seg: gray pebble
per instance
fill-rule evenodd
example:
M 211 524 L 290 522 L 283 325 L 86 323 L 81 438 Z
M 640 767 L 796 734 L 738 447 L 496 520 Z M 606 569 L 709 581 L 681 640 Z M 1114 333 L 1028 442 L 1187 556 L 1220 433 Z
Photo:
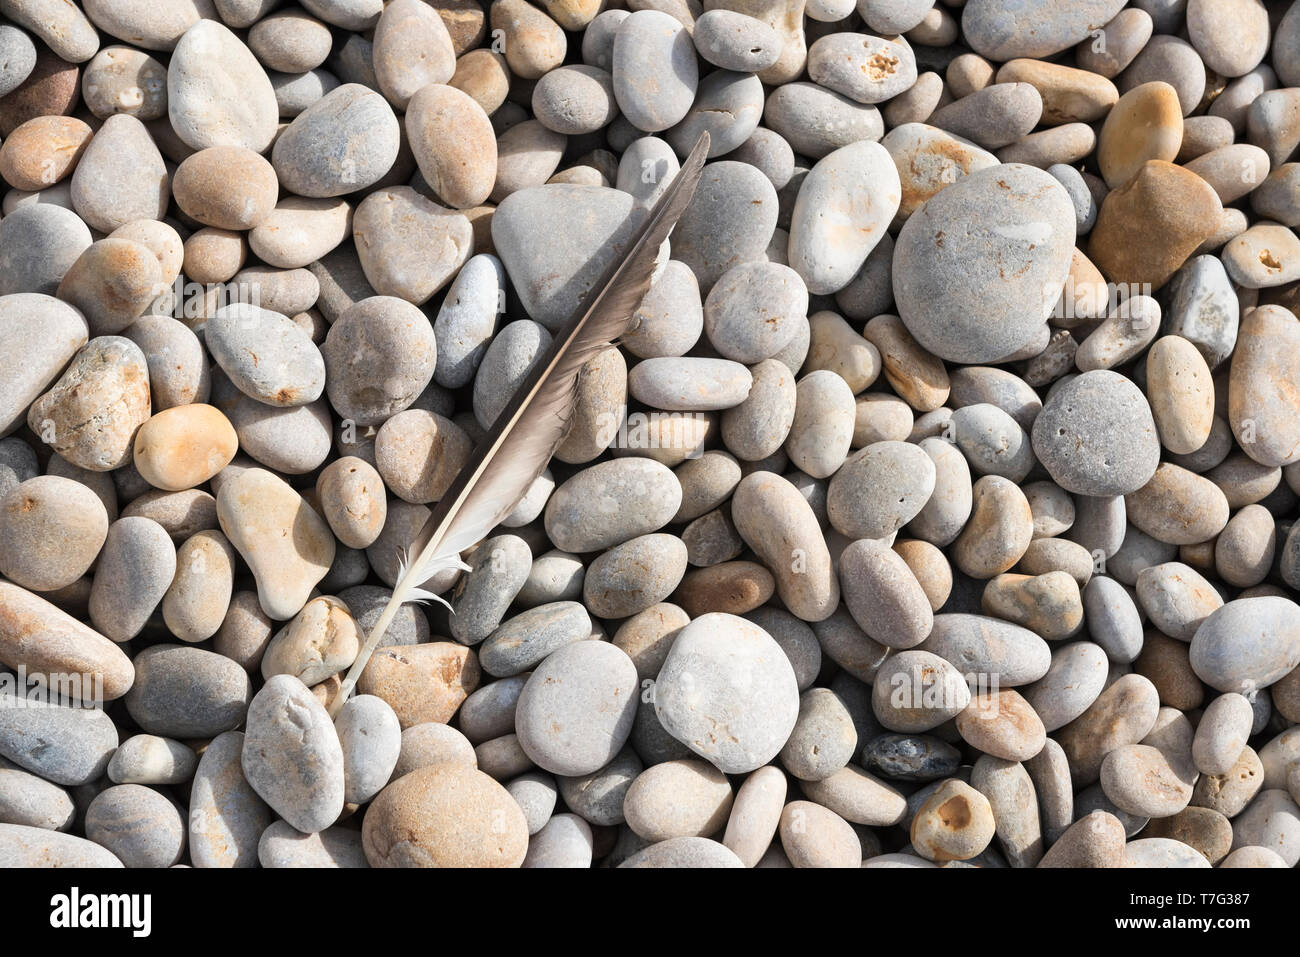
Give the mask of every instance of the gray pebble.
M 695 97 L 698 80 L 698 67 L 690 34 L 682 24 L 667 14 L 651 8 L 634 12 L 620 23 L 615 34 L 611 63 L 615 95 L 623 115 L 637 128 L 652 133 L 667 129 L 685 117 Z
M 960 752 L 950 744 L 932 735 L 883 734 L 873 739 L 863 749 L 863 763 L 866 768 L 893 780 L 928 782 L 951 776 L 961 763 Z
M 787 140 L 796 153 L 818 159 L 844 146 L 863 140 L 877 141 L 884 135 L 884 123 L 876 106 L 860 103 L 811 82 L 794 82 L 782 85 L 773 90 L 765 104 L 764 123 Z
M 586 609 L 578 601 L 557 601 L 532 608 L 507 620 L 494 630 L 479 650 L 479 659 L 484 671 L 496 677 L 510 677 L 533 669 L 557 649 L 571 643 L 584 640 L 591 636 L 592 624 Z
M 17 208 L 0 222 L 0 296 L 21 293 L 37 293 L 53 296 L 67 272 L 91 243 L 92 237 L 89 229 L 77 214 L 68 209 L 50 204 L 36 204 Z
M 121 784 L 105 789 L 90 803 L 85 816 L 85 830 L 88 838 L 112 852 L 125 866 L 133 868 L 166 868 L 178 863 L 183 855 L 186 837 L 186 826 L 176 805 L 159 792 L 137 784 Z
M 371 695 L 358 695 L 345 702 L 334 721 L 342 753 L 345 802 L 359 804 L 367 803 L 387 784 L 397 765 L 404 740 L 402 729 L 392 708 L 381 698 Z
M 193 777 L 199 759 L 193 750 L 180 741 L 149 734 L 137 734 L 122 742 L 110 760 L 107 770 L 108 777 L 116 784 L 171 785 L 185 783 Z
M 76 810 L 72 798 L 65 789 L 17 767 L 0 758 L 0 821 L 9 824 L 59 831 L 69 830 L 73 826 Z
M 54 784 L 67 785 L 85 784 L 101 777 L 119 741 L 117 729 L 112 720 L 97 708 L 66 707 L 52 703 L 41 707 L 32 707 L 29 701 L 16 698 L 10 691 L 0 692 L 0 756 Z
M 241 759 L 245 736 L 242 732 L 227 732 L 219 735 L 210 742 L 199 762 L 190 794 L 188 828 L 190 857 L 194 867 L 257 867 L 259 839 L 275 819 L 270 809 L 247 782 L 241 768 Z
M 521 748 L 537 764 L 551 773 L 572 776 L 590 773 L 607 764 L 618 753 L 630 734 L 635 716 L 637 683 L 635 667 L 625 653 L 607 643 L 583 641 L 564 646 L 545 659 L 532 674 L 519 697 L 514 720 Z
M 530 837 L 542 830 L 551 818 L 557 803 L 558 789 L 556 780 L 548 774 L 537 772 L 527 772 L 515 778 L 506 784 L 506 789 L 523 811 Z
M 558 487 L 547 504 L 544 521 L 547 534 L 556 547 L 572 554 L 600 551 L 660 528 L 671 521 L 681 505 L 681 487 L 675 475 L 665 466 L 648 458 L 630 457 L 598 464 L 582 470 Z
M 204 327 L 204 340 L 213 357 L 233 383 L 246 395 L 268 405 L 279 407 L 297 407 L 313 402 L 323 394 L 326 378 L 326 366 L 320 351 L 303 330 L 286 316 L 240 302 L 219 309 Z
M 399 125 L 388 102 L 376 92 L 357 84 L 346 84 L 331 91 L 298 115 L 276 141 L 272 154 L 272 161 L 282 187 L 302 196 L 327 197 L 352 193 L 374 184 L 388 172 L 397 158 L 399 143 Z
M 341 827 L 331 827 L 314 834 L 303 834 L 284 821 L 276 820 L 262 834 L 257 843 L 257 859 L 263 868 L 364 868 L 369 866 L 363 850 L 360 831 Z
M 744 143 L 758 127 L 763 111 L 764 96 L 762 84 L 757 77 L 747 72 L 733 72 L 724 69 L 712 72 L 701 81 L 690 111 L 683 120 L 666 133 L 666 138 L 680 156 L 687 156 L 701 134 L 708 132 L 710 138 L 709 157 L 725 155 Z
M 238 664 L 223 656 L 195 647 L 165 644 L 152 646 L 141 651 L 135 656 L 136 680 L 125 699 L 128 712 L 141 728 L 150 733 L 177 738 L 200 738 L 214 736 L 243 724 L 251 696 L 250 677 Z
M 1033 450 L 1057 484 L 1068 491 L 1092 497 L 1124 495 L 1142 488 L 1151 478 L 1159 462 L 1161 446 L 1147 399 L 1130 380 L 1110 370 L 1096 370 L 1083 373 L 1051 392 L 1033 427 Z
M 1014 352 L 1030 339 L 1055 305 L 1068 273 L 1073 249 L 1074 211 L 1067 192 L 1057 181 L 1040 170 L 1017 164 L 1006 164 L 970 173 L 940 192 L 907 220 L 895 245 L 893 289 L 903 323 L 920 344 L 941 359 L 970 363 L 996 361 Z M 979 283 L 985 292 L 974 305 L 968 294 L 971 283 Z M 992 213 L 1000 224 L 995 228 L 986 226 Z
M 99 868 L 116 868 L 124 866 L 110 851 L 88 840 L 48 829 L 10 823 L 0 823 L 0 867 L 9 868 L 34 867 Z
M 301 832 L 312 833 L 323 830 L 336 821 L 344 805 L 344 758 L 339 738 L 322 704 L 301 681 L 289 675 L 273 675 L 249 704 L 241 766 L 250 786 L 272 809 Z
M 31 73 L 36 64 L 37 52 L 34 44 L 27 34 L 13 25 L 7 24 L 0 26 L 0 96 L 5 96 L 23 83 Z
M 776 224 L 778 203 L 775 189 L 761 171 L 746 163 L 722 160 L 707 165 L 702 173 L 695 199 L 674 228 L 672 240 L 674 257 L 690 267 L 706 296 L 716 281 L 736 264 L 762 261 Z
M 654 709 L 667 731 L 726 773 L 746 773 L 770 761 L 786 742 L 798 718 L 799 702 L 797 683 L 788 659 L 767 633 L 754 624 L 731 615 L 712 613 L 696 619 L 679 633 L 654 686 Z M 753 682 L 743 695 L 728 676 L 745 661 Z M 759 698 L 769 704 L 760 712 L 745 707 L 745 701 Z
M 491 634 L 497 627 L 526 579 L 532 563 L 532 556 L 527 544 L 519 536 L 503 535 L 487 539 L 477 546 L 471 556 L 471 570 L 460 577 L 452 598 L 451 636 L 464 644 L 476 644 Z

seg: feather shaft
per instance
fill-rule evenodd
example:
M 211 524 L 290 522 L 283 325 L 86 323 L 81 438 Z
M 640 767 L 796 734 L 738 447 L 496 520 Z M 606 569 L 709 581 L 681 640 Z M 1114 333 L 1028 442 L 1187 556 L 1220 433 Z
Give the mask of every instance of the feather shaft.
M 453 568 L 467 569 L 460 554 L 478 543 L 513 510 L 564 439 L 572 420 L 579 378 L 583 366 L 628 331 L 631 318 L 649 288 L 658 250 L 692 199 L 708 150 L 708 134 L 702 134 L 680 171 L 635 232 L 624 255 L 611 266 L 554 340 L 546 356 L 528 375 L 408 547 L 391 598 L 365 640 L 330 710 L 335 715 L 350 694 L 401 604 L 430 599 L 446 602 L 421 586 L 438 573 Z

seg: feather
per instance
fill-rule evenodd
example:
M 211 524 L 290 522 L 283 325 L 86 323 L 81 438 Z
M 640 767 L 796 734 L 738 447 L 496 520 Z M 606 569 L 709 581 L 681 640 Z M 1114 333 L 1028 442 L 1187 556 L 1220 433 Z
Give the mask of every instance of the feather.
M 449 569 L 470 570 L 459 556 L 487 536 L 517 505 L 562 442 L 570 426 L 582 367 L 629 330 L 632 316 L 649 289 L 659 248 L 691 201 L 708 151 L 709 136 L 702 134 L 681 169 L 634 234 L 624 257 L 614 263 L 553 341 L 550 350 L 525 379 L 407 549 L 391 597 L 348 672 L 332 709 L 335 714 L 350 694 L 374 650 L 401 605 L 409 601 L 445 600 L 422 587 L 434 576 Z

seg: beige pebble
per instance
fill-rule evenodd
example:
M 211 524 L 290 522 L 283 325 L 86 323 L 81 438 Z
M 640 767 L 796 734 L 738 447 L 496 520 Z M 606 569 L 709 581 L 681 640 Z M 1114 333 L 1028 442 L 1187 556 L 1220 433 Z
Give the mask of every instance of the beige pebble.
M 189 489 L 206 482 L 232 460 L 238 447 L 237 435 L 228 419 L 215 407 L 203 404 L 190 404 L 167 409 L 148 419 L 136 433 L 133 462 L 143 478 L 156 488 L 174 491 Z
M 293 617 L 305 604 L 312 588 L 328 571 L 334 559 L 335 543 L 328 526 L 291 486 L 267 470 L 250 468 L 221 484 L 217 499 L 217 515 L 223 531 L 252 571 L 257 583 L 261 607 L 272 619 L 283 620 Z

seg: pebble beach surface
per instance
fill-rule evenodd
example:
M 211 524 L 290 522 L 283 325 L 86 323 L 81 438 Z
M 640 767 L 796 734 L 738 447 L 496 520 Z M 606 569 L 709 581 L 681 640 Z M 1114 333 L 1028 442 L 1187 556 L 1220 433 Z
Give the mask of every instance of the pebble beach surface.
M 0 866 L 207 867 L 1296 867 L 1300 845 L 1300 0 L 202 0 L 0 0 Z M 630 332 L 584 367 L 568 437 L 510 516 L 425 588 L 447 601 L 401 607 L 347 702 L 341 684 L 392 592 L 408 545 L 578 305 L 620 255 L 703 132 L 711 146 L 694 200 L 670 235 Z

